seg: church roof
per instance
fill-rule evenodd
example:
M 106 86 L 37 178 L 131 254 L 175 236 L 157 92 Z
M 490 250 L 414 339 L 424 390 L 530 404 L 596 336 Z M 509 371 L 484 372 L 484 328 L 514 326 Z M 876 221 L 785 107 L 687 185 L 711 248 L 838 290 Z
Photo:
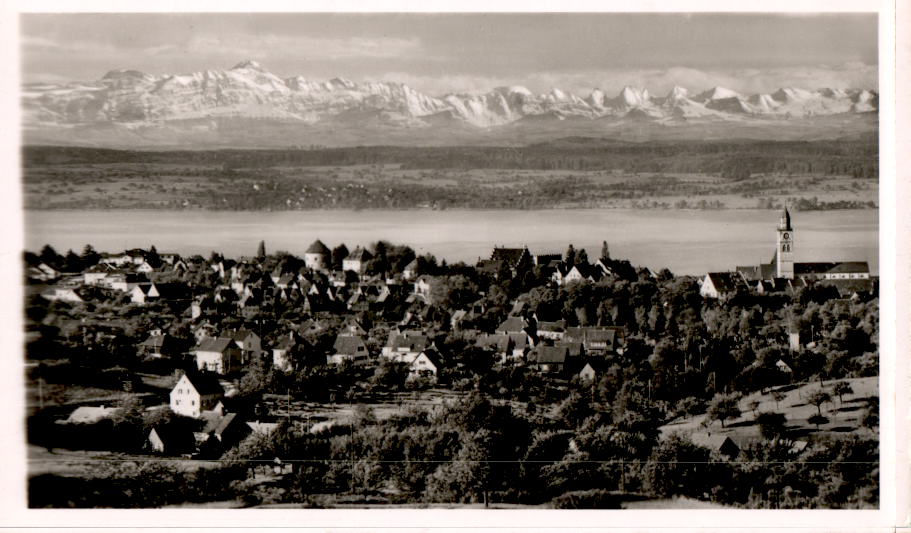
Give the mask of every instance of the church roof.
M 803 263 L 794 263 L 794 271 L 795 275 L 822 274 L 828 272 L 837 265 L 837 263 L 829 262 L 805 262 Z
M 785 206 L 781 211 L 779 226 L 779 230 L 792 231 L 791 221 L 789 212 Z
M 867 262 L 839 262 L 834 267 L 827 271 L 827 273 L 869 273 L 869 267 Z

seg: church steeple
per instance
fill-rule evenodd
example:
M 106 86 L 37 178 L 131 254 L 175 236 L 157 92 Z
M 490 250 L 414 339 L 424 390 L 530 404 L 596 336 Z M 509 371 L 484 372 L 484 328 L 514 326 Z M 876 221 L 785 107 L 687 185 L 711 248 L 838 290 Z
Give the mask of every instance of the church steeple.
M 778 229 L 781 231 L 792 231 L 790 215 L 788 210 L 786 206 L 784 206 L 781 212 L 779 224 Z

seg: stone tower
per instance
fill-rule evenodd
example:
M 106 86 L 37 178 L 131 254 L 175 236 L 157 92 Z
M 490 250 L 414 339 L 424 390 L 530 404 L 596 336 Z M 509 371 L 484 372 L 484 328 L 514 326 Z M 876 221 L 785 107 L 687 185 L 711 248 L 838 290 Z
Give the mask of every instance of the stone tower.
M 786 207 L 782 210 L 777 231 L 776 272 L 776 277 L 790 279 L 794 279 L 794 232 L 791 224 L 790 215 Z

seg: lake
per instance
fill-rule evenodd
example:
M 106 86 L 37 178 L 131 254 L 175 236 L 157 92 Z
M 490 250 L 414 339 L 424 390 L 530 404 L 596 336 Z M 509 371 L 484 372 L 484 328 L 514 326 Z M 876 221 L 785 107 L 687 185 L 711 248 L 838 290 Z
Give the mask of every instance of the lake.
M 267 212 L 132 210 L 113 211 L 91 210 L 25 211 L 25 245 L 33 252 L 50 243 L 60 254 L 72 249 L 79 253 L 88 242 L 98 250 L 113 252 L 155 244 L 158 251 L 208 255 L 213 249 L 228 256 L 255 255 L 259 241 L 265 240 L 267 252 L 283 250 L 299 256 L 318 237 L 331 248 L 343 242 L 351 249 L 380 239 L 412 246 L 418 253 L 431 253 L 448 261 L 475 262 L 479 257 L 488 258 L 494 245 L 528 246 L 532 253 L 563 253 L 570 242 L 578 249 L 585 248 L 592 261 L 599 255 L 602 241 L 608 241 L 611 256 L 655 269 L 667 267 L 677 274 L 698 274 L 768 261 L 774 252 L 778 211 L 746 209 L 710 211 L 607 209 L 570 209 L 529 211 L 450 210 L 360 211 L 342 210 Z M 796 261 L 868 260 L 872 272 L 878 272 L 878 210 L 792 212 Z

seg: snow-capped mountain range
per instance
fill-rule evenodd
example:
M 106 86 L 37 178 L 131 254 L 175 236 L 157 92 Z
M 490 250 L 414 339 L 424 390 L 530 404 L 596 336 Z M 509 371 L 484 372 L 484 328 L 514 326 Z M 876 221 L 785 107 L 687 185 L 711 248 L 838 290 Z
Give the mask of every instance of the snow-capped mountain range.
M 675 87 L 664 95 L 653 95 L 643 88 L 626 87 L 613 98 L 596 88 L 583 97 L 555 88 L 544 94 L 535 94 L 521 86 L 499 87 L 485 93 L 430 96 L 399 82 L 354 82 L 339 77 L 328 81 L 313 81 L 300 76 L 282 79 L 253 61 L 244 61 L 228 70 L 208 70 L 186 75 L 151 75 L 133 70 L 111 71 L 98 81 L 60 84 L 26 84 L 22 90 L 25 132 L 112 127 L 124 130 L 148 132 L 157 128 L 182 128 L 191 122 L 196 129 L 223 127 L 225 119 L 263 119 L 319 129 L 355 126 L 409 129 L 446 126 L 488 131 L 507 125 L 563 121 L 634 120 L 671 125 L 695 121 L 745 121 L 774 118 L 800 118 L 877 112 L 879 96 L 873 90 L 829 88 L 810 90 L 788 87 L 769 94 L 744 95 L 719 86 L 695 94 L 682 87 Z
M 597 88 L 584 98 L 556 88 L 545 94 L 535 94 L 521 86 L 499 87 L 482 94 L 451 94 L 440 97 L 426 95 L 402 83 L 388 82 L 357 83 L 341 78 L 320 82 L 298 77 L 281 79 L 253 61 L 245 61 L 226 71 L 208 70 L 187 75 L 155 76 L 132 70 L 111 71 L 97 82 L 56 85 L 30 84 L 23 89 L 23 103 L 30 123 L 149 122 L 232 115 L 281 118 L 312 122 L 329 119 L 353 110 L 376 110 L 406 122 L 444 113 L 478 127 L 503 125 L 529 116 L 552 115 L 558 118 L 582 117 L 591 119 L 632 115 L 662 119 L 756 115 L 790 115 L 794 117 L 825 114 L 869 112 L 877 110 L 877 93 L 867 90 L 782 88 L 771 94 L 742 95 L 719 86 L 694 95 L 684 88 L 675 86 L 667 95 L 653 96 L 645 89 L 626 87 L 616 97 L 610 98 Z

